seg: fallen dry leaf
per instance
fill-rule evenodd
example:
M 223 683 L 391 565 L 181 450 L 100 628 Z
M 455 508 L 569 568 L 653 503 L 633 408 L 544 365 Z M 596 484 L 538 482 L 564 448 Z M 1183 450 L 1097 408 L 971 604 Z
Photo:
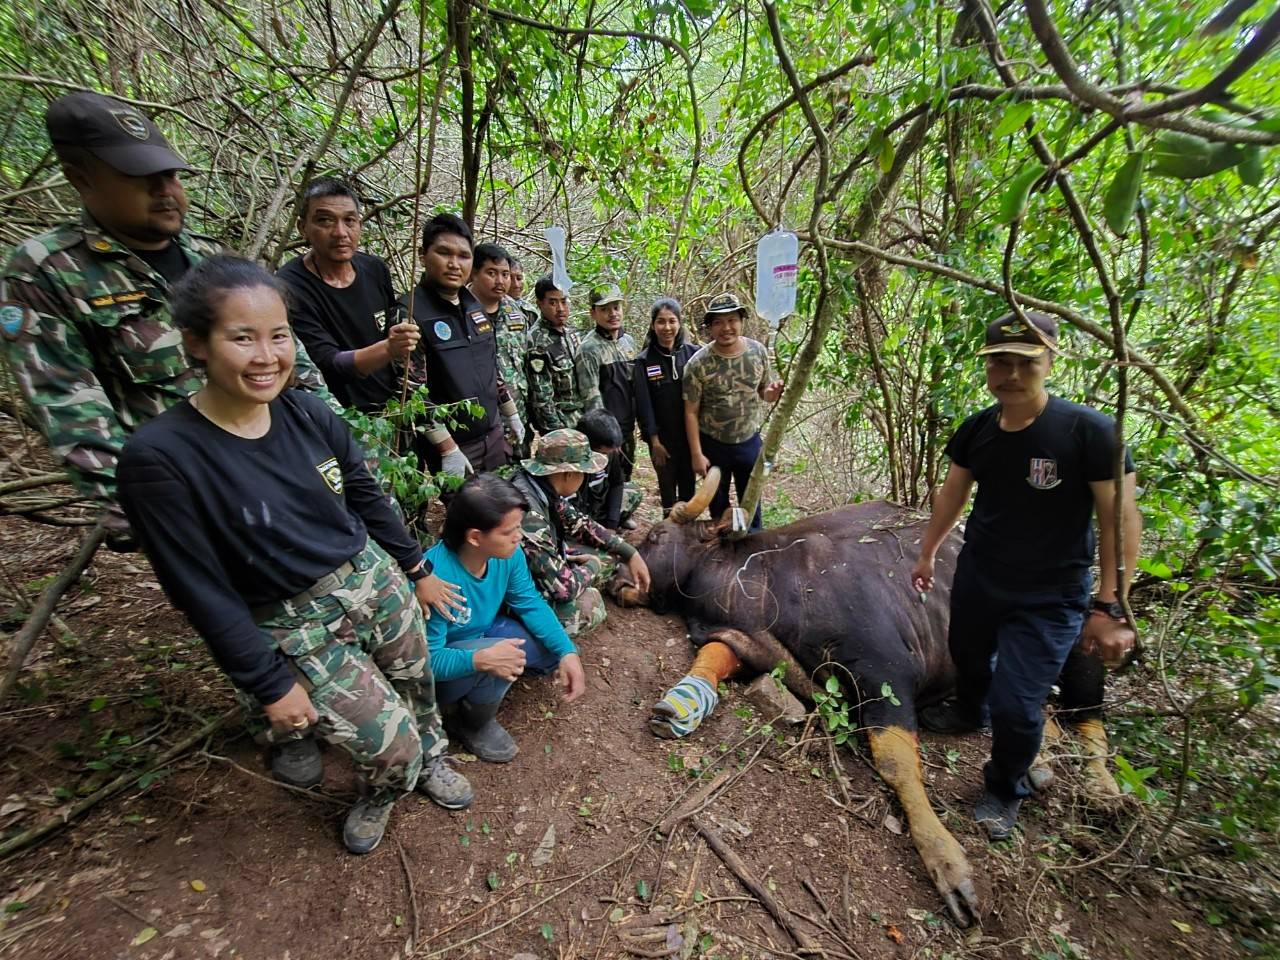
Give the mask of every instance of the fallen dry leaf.
M 906 938 L 896 925 L 890 924 L 885 927 L 887 937 L 898 944 L 902 944 Z

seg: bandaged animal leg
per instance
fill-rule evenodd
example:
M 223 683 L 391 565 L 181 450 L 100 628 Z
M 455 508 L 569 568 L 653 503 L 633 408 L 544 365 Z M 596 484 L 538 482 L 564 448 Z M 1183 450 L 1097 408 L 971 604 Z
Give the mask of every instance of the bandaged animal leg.
M 712 641 L 702 646 L 689 673 L 665 693 L 653 707 L 649 723 L 651 731 L 658 736 L 670 739 L 683 737 L 694 731 L 713 710 L 718 702 L 717 686 L 719 682 L 733 675 L 742 663 L 728 644 Z
M 1108 738 L 1101 719 L 1091 718 L 1072 725 L 1081 743 L 1081 753 L 1084 759 L 1082 770 L 1084 776 L 1086 791 L 1091 798 L 1101 800 L 1112 800 L 1122 795 L 1119 787 L 1106 763 L 1110 754 Z
M 963 848 L 937 817 L 925 792 L 916 732 L 893 725 L 870 729 L 869 736 L 874 767 L 895 792 L 908 819 L 910 834 L 928 873 L 957 923 L 963 927 L 978 916 L 979 906 L 971 870 Z
M 1046 715 L 1040 749 L 1028 772 L 1028 779 L 1035 791 L 1043 791 L 1053 782 L 1055 775 L 1052 764 L 1052 758 L 1056 753 L 1063 737 L 1063 731 L 1053 716 Z

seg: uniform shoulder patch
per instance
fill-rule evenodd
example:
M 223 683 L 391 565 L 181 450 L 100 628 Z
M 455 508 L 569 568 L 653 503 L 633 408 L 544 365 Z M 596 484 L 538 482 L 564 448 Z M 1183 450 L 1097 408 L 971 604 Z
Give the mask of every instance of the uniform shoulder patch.
M 343 493 L 343 476 L 340 464 L 336 458 L 331 458 L 315 466 L 318 471 L 331 491 L 339 496 Z
M 545 360 L 541 357 L 536 356 L 531 358 L 529 362 L 532 370 L 536 373 L 541 373 L 545 367 Z
M 28 316 L 32 311 L 20 304 L 9 302 L 0 302 L 0 333 L 6 340 L 16 340 L 20 333 L 28 323 Z

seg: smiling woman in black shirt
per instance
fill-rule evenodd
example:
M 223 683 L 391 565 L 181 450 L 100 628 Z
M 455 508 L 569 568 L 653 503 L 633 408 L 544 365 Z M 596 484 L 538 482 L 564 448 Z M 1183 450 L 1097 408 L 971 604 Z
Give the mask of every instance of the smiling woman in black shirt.
M 285 733 L 315 725 L 320 736 L 342 747 L 354 760 L 363 794 L 345 820 L 344 841 L 351 852 L 368 853 L 381 840 L 394 800 L 416 786 L 443 806 L 461 809 L 473 799 L 469 785 L 447 765 L 425 637 L 424 610 L 431 604 L 444 613 L 456 594 L 424 565 L 421 548 L 390 509 L 344 424 L 322 402 L 290 387 L 295 353 L 280 282 L 247 260 L 221 255 L 193 268 L 173 290 L 173 314 L 192 357 L 206 368 L 206 387 L 138 430 L 126 446 L 117 469 L 121 501 L 170 600 L 186 614 L 232 682 L 257 700 L 274 728 Z

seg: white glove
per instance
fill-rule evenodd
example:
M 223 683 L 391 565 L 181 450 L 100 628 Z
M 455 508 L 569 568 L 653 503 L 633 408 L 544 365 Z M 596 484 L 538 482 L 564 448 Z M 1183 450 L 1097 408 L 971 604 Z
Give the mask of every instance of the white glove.
M 462 478 L 474 473 L 474 468 L 464 453 L 455 445 L 452 449 L 441 454 L 441 471 L 446 474 Z
M 512 442 L 513 446 L 518 446 L 522 444 L 526 434 L 526 430 L 517 412 L 503 418 L 505 428 Z

